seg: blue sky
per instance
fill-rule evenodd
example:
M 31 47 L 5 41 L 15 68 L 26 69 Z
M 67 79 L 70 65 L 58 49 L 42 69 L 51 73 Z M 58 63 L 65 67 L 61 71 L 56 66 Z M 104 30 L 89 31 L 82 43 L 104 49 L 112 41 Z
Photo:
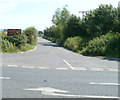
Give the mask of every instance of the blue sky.
M 59 8 L 64 8 L 62 7 L 66 5 L 68 6 L 67 9 L 71 12 L 69 13 L 74 14 L 78 16 L 81 16 L 81 14 L 77 12 L 84 10 L 85 11 L 86 11 L 94 9 L 98 7 L 98 5 L 103 4 L 111 4 L 115 7 L 119 6 L 118 5 L 118 1 L 120 1 L 120 0 L 0 0 L 0 29 L 17 28 L 25 29 L 26 28 L 32 26 L 36 27 L 38 30 L 42 30 L 52 25 L 52 22 L 51 22 L 53 14 L 54 14 L 56 9 Z

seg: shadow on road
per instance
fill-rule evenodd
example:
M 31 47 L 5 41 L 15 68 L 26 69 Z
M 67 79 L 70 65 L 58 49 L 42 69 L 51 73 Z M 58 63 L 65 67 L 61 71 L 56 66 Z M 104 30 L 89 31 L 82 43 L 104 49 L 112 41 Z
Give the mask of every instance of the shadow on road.
M 115 61 L 116 61 L 120 62 L 120 58 L 115 58 L 109 57 L 99 56 L 87 55 L 83 54 L 83 56 L 90 57 L 97 57 L 104 60 Z
M 118 58 L 108 58 L 106 57 L 102 59 L 106 60 L 115 61 L 119 61 L 120 63 L 120 59 Z

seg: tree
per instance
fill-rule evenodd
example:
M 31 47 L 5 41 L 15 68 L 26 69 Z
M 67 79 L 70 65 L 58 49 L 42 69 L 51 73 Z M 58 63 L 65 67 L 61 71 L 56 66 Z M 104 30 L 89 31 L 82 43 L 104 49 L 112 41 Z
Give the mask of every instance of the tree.
M 120 8 L 119 6 L 116 10 L 115 8 L 116 13 L 116 17 L 114 23 L 113 30 L 111 31 L 120 33 Z
M 60 8 L 58 8 L 53 16 L 52 20 L 53 24 L 57 25 L 56 26 L 60 24 L 62 24 L 62 25 L 66 24 L 70 17 L 70 14 L 66 7 L 63 7 L 62 11 Z
M 64 31 L 66 24 L 68 21 L 71 15 L 70 14 L 66 7 L 62 7 L 64 8 L 61 10 L 58 8 L 53 16 L 52 21 L 55 26 L 56 26 L 56 30 L 60 33 L 58 33 L 60 37 L 58 38 L 64 38 Z
M 38 33 L 36 28 L 32 27 L 28 27 L 30 28 L 26 28 L 23 33 L 26 34 L 27 38 L 28 36 L 28 41 L 27 41 L 29 44 L 36 45 L 37 41 L 37 36 L 38 36 L 37 32 Z
M 64 33 L 65 38 L 77 36 L 81 35 L 80 34 L 81 27 L 80 26 L 80 20 L 81 22 L 80 18 L 74 15 L 72 15 L 66 24 L 65 31 L 65 35 Z
M 86 28 L 87 32 L 88 35 L 94 37 L 102 35 L 107 33 L 111 30 L 113 29 L 115 18 L 116 20 L 116 12 L 115 7 L 114 9 L 112 5 L 100 5 L 99 8 L 95 9 L 96 10 L 91 11 L 87 14 L 86 15 L 84 19 L 83 20 L 84 24 Z

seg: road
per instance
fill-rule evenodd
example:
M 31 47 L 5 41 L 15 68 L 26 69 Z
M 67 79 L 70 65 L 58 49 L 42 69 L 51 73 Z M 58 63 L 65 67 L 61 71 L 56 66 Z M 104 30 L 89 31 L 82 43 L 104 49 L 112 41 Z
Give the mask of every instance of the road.
M 71 97 L 76 98 L 82 97 L 95 98 L 117 98 L 118 96 L 118 88 L 120 85 L 118 82 L 118 62 L 117 60 L 113 60 L 105 59 L 94 57 L 84 56 L 65 49 L 56 44 L 44 39 L 40 38 L 38 38 L 38 42 L 37 46 L 35 50 L 23 53 L 7 54 L 3 54 L 2 57 L 2 77 L 0 77 L 1 80 L 2 78 L 2 94 L 3 98 L 57 98 L 67 98 Z

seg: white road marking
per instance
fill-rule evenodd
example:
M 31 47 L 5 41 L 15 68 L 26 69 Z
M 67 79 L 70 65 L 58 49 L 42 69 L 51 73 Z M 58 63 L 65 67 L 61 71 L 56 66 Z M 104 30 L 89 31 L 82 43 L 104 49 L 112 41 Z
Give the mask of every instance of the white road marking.
M 74 70 L 74 69 L 67 61 L 63 59 L 63 60 L 70 68 Z
M 0 79 L 6 79 L 7 80 L 11 78 L 7 77 L 0 77 Z
M 19 67 L 16 65 L 8 65 L 6 66 L 15 67 Z
M 107 98 L 111 99 L 109 98 L 114 99 L 118 99 L 120 97 L 110 96 L 101 96 L 89 95 L 80 95 L 77 97 L 86 98 L 102 98 L 100 99 L 104 98 L 109 99 Z
M 26 68 L 33 68 L 35 67 L 23 66 L 21 67 Z
M 108 71 L 118 71 L 118 69 L 114 68 L 107 68 Z
M 100 83 L 90 82 L 91 85 L 108 85 L 119 86 L 120 84 L 116 83 Z
M 62 70 L 67 70 L 69 68 L 57 68 L 55 69 Z
M 99 68 L 95 67 L 97 68 L 93 67 L 95 68 L 89 68 L 93 71 L 103 71 L 103 68 Z
M 47 67 L 39 67 L 37 68 L 44 69 L 50 69 Z
M 87 70 L 87 68 L 83 67 L 75 67 L 74 70 Z
M 23 89 L 28 91 L 40 91 L 42 94 L 44 94 L 44 95 L 63 96 L 63 97 L 79 97 L 80 98 L 81 97 L 81 98 L 119 98 L 114 96 L 71 95 L 71 94 L 66 94 L 66 93 L 71 93 L 69 91 L 66 91 L 66 90 L 60 90 L 60 89 L 51 88 L 51 87 L 42 87 L 42 88 L 29 88 L 29 89 Z M 65 94 L 64 94 L 65 93 Z
M 82 70 L 89 70 L 87 68 L 83 67 L 72 67 L 67 61 L 63 59 L 64 62 L 73 70 L 79 70 L 77 71 Z M 93 67 L 93 69 L 91 66 L 90 70 L 93 71 L 104 71 L 104 68 L 97 67 Z M 24 68 L 36 68 L 45 69 L 49 69 L 51 68 L 45 67 L 33 67 L 25 66 L 21 66 Z M 116 68 L 112 68 L 108 67 L 109 68 L 105 68 L 106 70 L 111 71 L 120 71 Z M 69 68 L 57 68 L 55 69 L 62 70 L 67 70 Z M 8 65 L 6 66 L 13 67 L 18 67 L 18 65 Z

